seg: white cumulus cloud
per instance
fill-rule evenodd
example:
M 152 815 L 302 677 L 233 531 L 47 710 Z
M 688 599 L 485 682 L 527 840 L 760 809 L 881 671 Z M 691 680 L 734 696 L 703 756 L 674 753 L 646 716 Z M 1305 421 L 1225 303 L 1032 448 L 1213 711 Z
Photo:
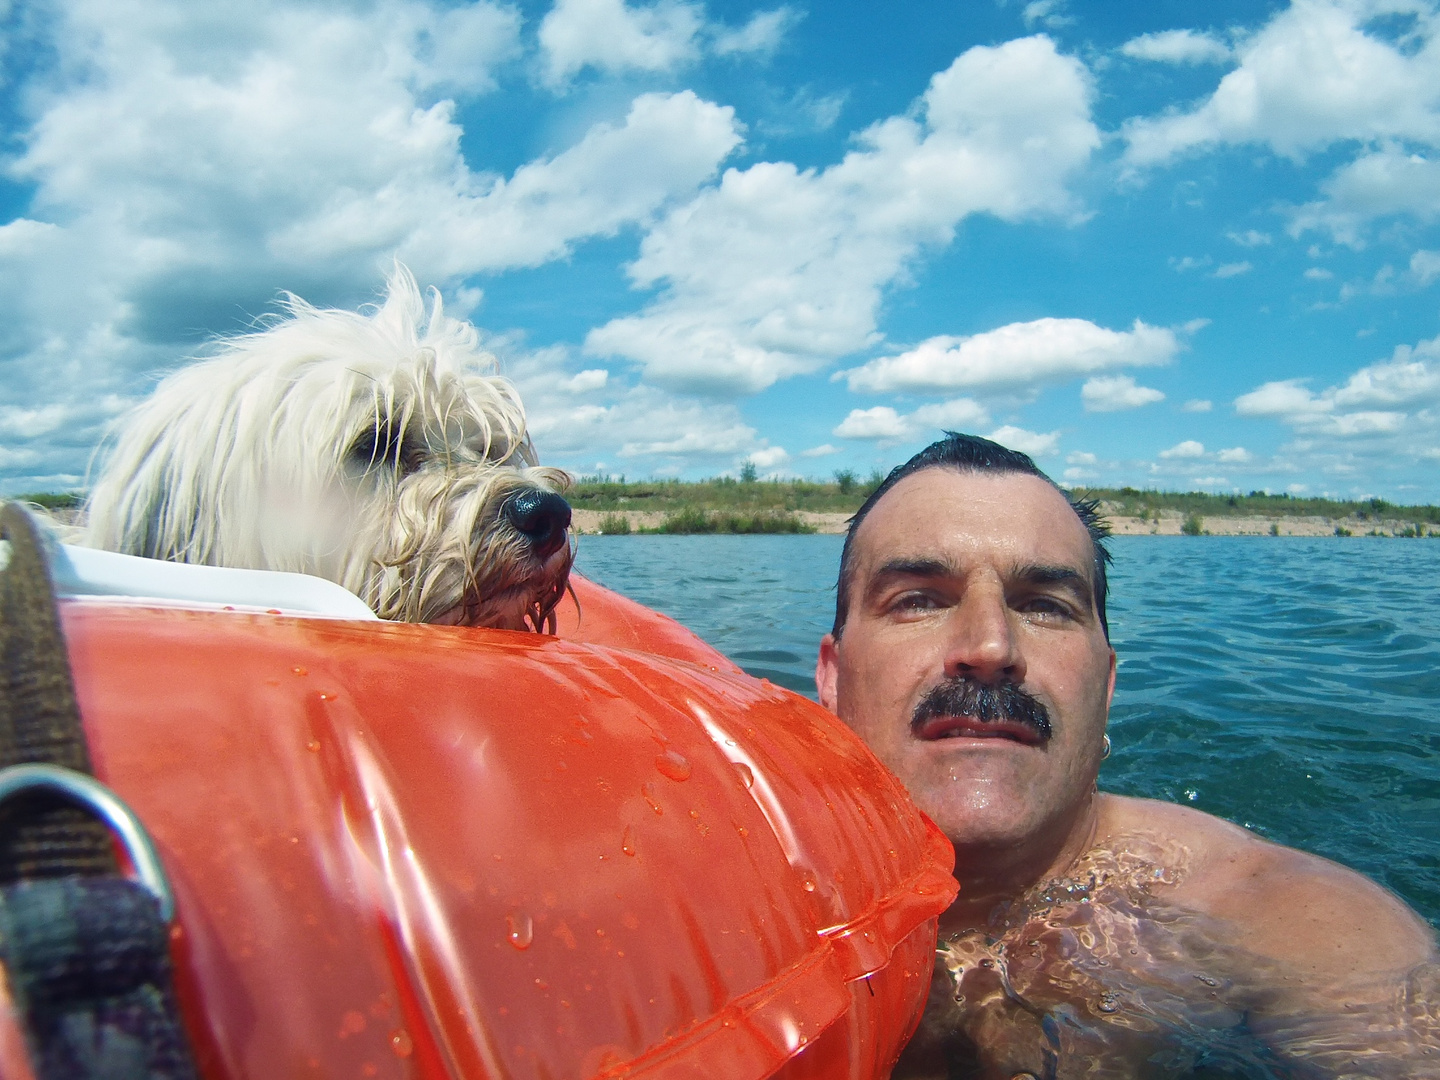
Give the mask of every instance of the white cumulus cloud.
M 233 323 L 264 308 L 282 286 L 313 299 L 364 297 L 397 250 L 424 280 L 546 261 L 586 236 L 604 235 L 655 212 L 672 196 L 687 196 L 713 173 L 740 138 L 732 112 L 686 93 L 637 98 L 622 123 L 598 123 L 571 148 L 524 165 L 508 178 L 472 172 L 461 153 L 455 99 L 484 93 L 493 85 L 492 70 L 518 49 L 518 17 L 512 9 L 482 2 L 457 10 L 415 2 L 387 5 L 367 16 L 328 6 L 264 3 L 243 10 L 156 1 L 145 5 L 74 4 L 59 9 L 53 44 L 61 56 L 51 85 L 29 97 L 37 109 L 9 173 L 36 188 L 28 218 L 6 225 L 0 240 L 1 283 L 0 324 L 15 325 L 15 309 L 46 312 L 67 356 L 105 354 L 108 363 L 142 367 L 160 355 L 154 347 L 226 313 Z
M 912 391 L 1019 386 L 1058 381 L 1116 367 L 1166 364 L 1178 351 L 1181 345 L 1173 330 L 1148 325 L 1137 320 L 1130 331 L 1113 331 L 1079 318 L 1047 318 L 1014 324 L 967 337 L 937 336 L 900 355 L 879 358 L 855 369 L 839 373 L 855 391 Z
M 1376 218 L 1407 214 L 1427 223 L 1440 217 L 1440 148 L 1427 154 L 1409 152 L 1398 146 L 1389 145 L 1363 155 L 1341 167 L 1320 185 L 1323 198 L 1296 208 L 1291 215 L 1290 232 L 1297 236 L 1308 230 L 1328 232 L 1336 241 L 1357 248 L 1363 245 L 1367 225 Z
M 1131 376 L 1103 376 L 1088 379 L 1082 388 L 1081 395 L 1084 408 L 1090 412 L 1111 412 L 1136 408 L 1163 400 L 1165 396 L 1160 390 L 1137 385 Z
M 1064 14 L 1066 0 L 1029 0 L 1022 10 L 1022 18 L 1026 26 L 1032 28 L 1038 24 L 1054 29 L 1059 29 L 1071 24 L 1075 21 L 1073 17 Z
M 669 71 L 699 56 L 698 37 L 705 21 L 702 5 L 664 0 L 651 5 L 631 6 L 620 0 L 558 0 L 542 21 L 538 36 L 545 63 L 544 78 L 550 85 L 559 87 L 587 66 L 612 74 L 634 71 L 652 72 Z
M 1196 106 L 1126 121 L 1121 132 L 1127 144 L 1123 159 L 1131 171 L 1166 164 L 1183 155 L 1225 146 L 1260 145 L 1295 161 L 1342 143 L 1360 148 L 1321 185 L 1320 198 L 1291 210 L 1291 234 L 1312 230 L 1328 231 L 1338 242 L 1360 247 L 1368 224 L 1378 217 L 1404 214 L 1429 222 L 1440 215 L 1440 175 L 1434 159 L 1440 148 L 1440 24 L 1431 5 L 1400 0 L 1297 0 L 1235 46 L 1236 67 L 1220 80 L 1214 92 Z M 1385 22 L 1405 24 L 1403 32 L 1386 34 Z
M 531 433 L 542 462 L 584 471 L 604 471 L 594 462 L 641 459 L 639 467 L 655 475 L 696 467 L 718 470 L 730 467 L 737 458 L 768 448 L 768 444 L 733 405 L 700 402 L 607 374 L 602 385 L 595 368 L 576 370 L 579 361 L 571 347 L 560 345 L 528 350 L 506 337 L 487 338 L 484 345 L 500 356 L 503 371 L 515 384 L 525 404 Z M 573 388 L 577 383 L 587 388 L 580 395 Z
M 588 369 L 580 372 L 561 383 L 562 388 L 572 393 L 584 393 L 600 389 L 606 386 L 610 373 L 604 369 Z
M 562 91 L 586 68 L 611 77 L 637 73 L 671 73 L 698 60 L 705 53 L 721 56 L 753 55 L 763 57 L 773 53 L 803 14 L 788 6 L 758 11 L 739 27 L 710 22 L 703 4 L 681 0 L 659 0 L 650 4 L 630 4 L 620 0 L 558 0 L 541 22 L 538 34 L 542 81 L 552 89 Z
M 802 14 L 788 6 L 783 6 L 775 9 L 757 12 L 743 25 L 734 29 L 719 27 L 712 30 L 712 50 L 716 55 L 725 56 L 740 54 L 768 55 L 778 47 L 788 30 L 800 20 Z
M 887 406 L 879 406 L 868 409 L 854 409 L 831 433 L 841 438 L 897 440 L 908 437 L 912 432 L 912 426 L 894 408 Z
M 1205 449 L 1201 442 L 1194 440 L 1185 440 L 1166 450 L 1160 452 L 1160 457 L 1166 459 L 1182 458 L 1186 459 L 1204 457 Z
M 1421 286 L 1427 286 L 1436 279 L 1440 277 L 1440 251 L 1418 250 L 1412 255 L 1409 265 L 1410 272 Z
M 1034 37 L 969 50 L 933 79 L 914 109 L 866 128 L 843 161 L 819 170 L 774 161 L 726 171 L 720 184 L 666 215 L 646 236 L 629 273 L 636 286 L 660 291 L 642 313 L 613 320 L 588 334 L 586 348 L 592 355 L 630 358 L 643 366 L 647 380 L 681 389 L 733 394 L 758 392 L 782 378 L 816 369 L 874 342 L 878 309 L 885 287 L 899 280 L 924 249 L 948 244 L 958 223 L 969 214 L 988 213 L 1010 222 L 1042 217 L 1077 220 L 1081 207 L 1065 185 L 1100 143 L 1090 115 L 1091 77 L 1080 61 L 1060 55 L 1047 37 Z
M 1227 232 L 1227 238 L 1238 245 L 1251 248 L 1271 244 L 1273 239 L 1271 235 L 1251 228 L 1243 233 L 1233 231 Z
M 1440 337 L 1420 342 L 1414 347 L 1399 345 L 1389 359 L 1360 369 L 1342 384 L 1315 393 L 1304 378 L 1271 381 L 1234 400 L 1239 415 L 1274 418 L 1302 432 L 1345 439 L 1398 433 L 1410 426 L 1427 431 L 1440 426 L 1437 408 L 1440 404 Z
M 1186 64 L 1223 63 L 1231 58 L 1231 49 L 1227 44 L 1213 35 L 1186 29 L 1178 29 L 1145 34 L 1125 42 L 1119 49 L 1122 54 L 1131 58 L 1165 63 Z
M 731 109 L 705 102 L 688 90 L 675 94 L 644 94 L 634 100 L 623 124 L 596 123 L 577 144 L 554 157 L 525 164 L 509 178 L 497 178 L 487 185 L 456 186 L 448 175 L 439 189 L 416 193 L 430 197 L 417 205 L 396 205 L 384 187 L 343 200 L 276 237 L 273 248 L 297 258 L 331 259 L 355 249 L 395 246 L 401 259 L 441 277 L 519 266 L 536 266 L 567 254 L 576 240 L 614 234 L 621 226 L 642 220 L 674 196 L 688 194 L 713 175 L 719 163 L 741 140 Z
M 747 455 L 746 460 L 754 465 L 759 469 L 773 469 L 790 460 L 790 455 L 784 448 L 778 447 L 767 447 L 754 451 Z
M 1060 436 L 1059 431 L 1044 434 L 1034 432 L 1014 426 L 1005 425 L 989 433 L 988 438 L 1009 448 L 1034 457 L 1047 457 L 1057 453 Z
M 903 415 L 888 406 L 852 410 L 832 433 L 838 437 L 896 442 L 923 436 L 938 436 L 940 431 L 971 428 L 988 422 L 989 416 L 983 406 L 968 398 L 959 399 L 923 406 L 913 412 Z
M 1412 137 L 1432 142 L 1440 133 L 1440 54 L 1428 19 L 1420 19 L 1410 48 L 1366 30 L 1370 18 L 1388 11 L 1415 10 L 1413 5 L 1352 2 L 1348 0 L 1302 0 L 1277 13 L 1269 23 L 1237 45 L 1238 66 L 1221 80 L 1214 93 L 1193 109 L 1129 121 L 1123 131 L 1127 141 L 1126 160 L 1136 167 L 1163 163 L 1188 150 L 1226 144 L 1263 143 L 1282 155 L 1295 157 L 1338 141 Z

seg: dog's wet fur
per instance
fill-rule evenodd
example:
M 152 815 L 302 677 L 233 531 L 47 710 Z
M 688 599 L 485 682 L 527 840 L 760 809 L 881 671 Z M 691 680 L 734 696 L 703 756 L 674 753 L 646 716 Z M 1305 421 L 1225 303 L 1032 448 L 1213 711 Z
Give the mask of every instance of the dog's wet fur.
M 258 332 L 222 340 L 211 357 L 178 370 L 122 420 L 88 501 L 84 541 L 92 546 L 163 560 L 316 574 L 346 586 L 385 619 L 554 631 L 554 609 L 565 591 L 573 555 L 569 507 L 559 495 L 571 482 L 563 471 L 538 466 L 521 401 L 470 323 L 445 316 L 438 291 L 427 306 L 410 272 L 397 266 L 382 305 L 368 311 L 321 310 L 286 294 L 283 313 Z

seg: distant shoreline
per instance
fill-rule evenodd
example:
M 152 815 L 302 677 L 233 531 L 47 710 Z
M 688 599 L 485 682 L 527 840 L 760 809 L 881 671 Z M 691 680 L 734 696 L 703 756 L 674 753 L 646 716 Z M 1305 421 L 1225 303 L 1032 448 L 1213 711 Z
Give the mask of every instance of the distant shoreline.
M 1296 537 L 1417 537 L 1440 539 L 1440 527 L 1398 518 L 1357 520 L 1352 517 L 1246 515 L 1242 516 L 1210 515 L 1189 516 L 1176 511 L 1159 511 L 1157 516 L 1106 516 L 1114 536 L 1179 535 Z M 580 535 L 600 535 L 605 519 L 624 518 L 628 524 L 631 534 L 654 533 L 665 523 L 667 512 L 626 510 L 600 511 L 576 509 L 573 518 L 573 531 Z M 813 533 L 830 535 L 843 534 L 852 512 L 817 512 L 800 510 L 790 512 Z M 1198 531 L 1186 532 L 1187 521 L 1194 528 L 1198 517 Z
M 865 479 L 841 470 L 833 482 L 722 477 L 692 482 L 669 480 L 628 481 L 623 477 L 582 477 L 565 493 L 574 510 L 576 531 L 583 534 L 651 532 L 842 533 L 849 518 L 886 476 L 878 470 Z M 1204 492 L 1165 492 L 1124 487 L 1071 490 L 1071 497 L 1093 499 L 1117 536 L 1150 535 L 1363 536 L 1408 537 L 1440 535 L 1440 507 L 1429 505 L 1402 506 L 1377 498 L 1345 500 L 1256 492 L 1222 495 Z
M 694 482 L 657 480 L 628 482 L 622 477 L 580 477 L 565 493 L 573 507 L 573 529 L 578 535 L 643 533 L 772 535 L 791 533 L 841 534 L 868 494 L 885 479 L 879 471 L 863 481 L 842 471 L 834 482 L 719 478 Z M 1429 505 L 1402 506 L 1377 498 L 1349 501 L 1252 492 L 1248 495 L 1167 492 L 1122 488 L 1071 491 L 1071 496 L 1093 499 L 1116 536 L 1157 535 L 1440 538 L 1440 507 Z M 45 505 L 56 519 L 73 524 L 83 517 L 79 493 L 15 496 Z

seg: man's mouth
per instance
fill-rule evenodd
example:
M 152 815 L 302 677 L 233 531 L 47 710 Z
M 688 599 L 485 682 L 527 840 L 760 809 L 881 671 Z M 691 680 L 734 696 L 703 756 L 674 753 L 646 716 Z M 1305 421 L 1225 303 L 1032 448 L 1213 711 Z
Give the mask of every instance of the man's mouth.
M 922 741 L 934 741 L 963 738 L 996 739 L 1006 739 L 1029 745 L 1038 745 L 1044 740 L 1032 726 L 1012 721 L 985 722 L 970 716 L 937 716 L 911 728 L 915 736 Z
M 1013 683 L 987 684 L 971 678 L 960 677 L 948 679 L 929 690 L 915 708 L 911 721 L 912 736 L 923 741 L 969 738 L 1005 739 L 1032 746 L 1046 743 L 1051 735 L 1051 726 L 1047 710 L 1043 703 Z

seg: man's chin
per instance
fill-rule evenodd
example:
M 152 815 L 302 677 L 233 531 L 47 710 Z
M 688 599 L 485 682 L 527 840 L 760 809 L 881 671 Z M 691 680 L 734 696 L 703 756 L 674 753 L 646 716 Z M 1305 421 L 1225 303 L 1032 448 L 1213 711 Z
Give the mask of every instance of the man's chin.
M 943 807 L 931 816 L 956 849 L 958 857 L 966 851 L 1015 850 L 1023 847 L 1033 839 L 1036 824 L 1014 813 L 987 807 L 985 811 L 958 811 L 952 807 Z
M 1031 748 L 1007 742 L 998 754 L 966 755 L 967 761 L 953 762 L 939 775 L 932 774 L 928 783 L 912 785 L 911 793 L 917 804 L 958 847 L 973 846 L 983 847 L 1023 843 L 1037 826 L 1036 811 L 1037 778 L 1032 771 L 1016 768 L 1015 756 L 1033 753 Z

